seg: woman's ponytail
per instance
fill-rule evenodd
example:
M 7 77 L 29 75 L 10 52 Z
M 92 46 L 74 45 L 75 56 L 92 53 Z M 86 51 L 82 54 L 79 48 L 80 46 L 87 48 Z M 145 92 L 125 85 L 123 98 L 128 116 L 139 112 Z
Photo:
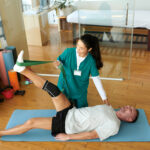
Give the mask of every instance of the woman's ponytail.
M 92 49 L 89 53 L 92 55 L 96 62 L 97 69 L 99 69 L 103 67 L 103 65 L 101 55 L 99 44 L 99 42 L 98 38 L 89 34 L 84 34 L 86 35 L 81 36 L 81 38 L 80 38 L 83 43 L 84 43 L 87 48 L 88 49 L 92 48 Z

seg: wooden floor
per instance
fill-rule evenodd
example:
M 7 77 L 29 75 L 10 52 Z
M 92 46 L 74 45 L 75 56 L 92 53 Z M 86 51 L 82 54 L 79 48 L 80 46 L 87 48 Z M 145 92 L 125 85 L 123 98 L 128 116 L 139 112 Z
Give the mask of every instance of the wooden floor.
M 101 47 L 102 56 L 104 63 L 104 68 L 100 71 L 101 77 L 124 78 L 124 80 L 120 81 L 102 80 L 102 81 L 110 103 L 111 103 L 114 108 L 118 108 L 122 106 L 127 104 L 135 106 L 137 108 L 141 108 L 145 110 L 147 117 L 150 123 L 150 66 L 150 52 L 146 51 L 146 49 L 133 49 L 132 54 L 130 54 L 129 48 L 121 48 Z M 150 150 L 150 142 L 6 142 L 0 141 L 0 150 L 85 150 L 83 149 L 92 150 L 135 150 Z M 16 109 L 54 109 L 53 105 L 49 97 L 45 92 L 41 90 L 36 88 L 33 84 L 28 85 L 24 85 L 23 78 L 22 76 L 21 89 L 26 91 L 26 94 L 23 96 L 16 96 L 10 100 L 5 100 L 5 102 L 0 104 L 0 130 L 5 128 L 12 113 Z M 60 35 L 55 28 L 51 28 L 50 36 L 50 40 L 48 45 L 43 47 L 39 47 L 29 46 L 29 51 L 30 59 L 37 60 L 56 60 L 57 56 L 67 47 L 72 47 L 71 34 L 70 32 L 64 32 Z M 96 105 L 102 103 L 101 98 L 100 98 L 92 81 L 90 79 L 90 83 L 88 91 L 88 101 L 90 106 Z M 58 74 L 59 70 L 55 69 L 51 64 L 47 64 L 43 65 L 37 66 L 32 67 L 33 71 L 41 73 L 52 74 Z M 57 83 L 58 78 L 52 77 L 43 77 L 55 83 Z M 131 69 L 129 74 L 129 65 Z M 131 55 L 131 62 L 129 57 Z

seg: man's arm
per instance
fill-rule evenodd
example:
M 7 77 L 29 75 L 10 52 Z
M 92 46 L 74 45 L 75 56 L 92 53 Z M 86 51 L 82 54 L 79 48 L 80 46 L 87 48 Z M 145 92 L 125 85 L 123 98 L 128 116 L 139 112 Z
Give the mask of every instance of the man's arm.
M 63 133 L 57 134 L 55 138 L 58 140 L 64 141 L 71 140 L 79 140 L 90 139 L 94 139 L 99 138 L 97 132 L 94 130 L 89 132 L 85 132 L 74 134 L 65 134 Z

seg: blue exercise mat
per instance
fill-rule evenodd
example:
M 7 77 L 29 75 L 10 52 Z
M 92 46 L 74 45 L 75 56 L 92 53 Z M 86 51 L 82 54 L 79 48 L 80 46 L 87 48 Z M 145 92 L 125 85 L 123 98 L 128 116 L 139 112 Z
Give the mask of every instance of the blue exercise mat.
M 128 123 L 122 122 L 121 125 L 120 130 L 118 134 L 107 139 L 105 141 L 121 142 L 122 141 L 136 141 L 140 142 L 145 141 L 150 141 L 150 127 L 147 120 L 144 110 L 140 109 L 139 110 L 139 116 L 138 120 L 134 123 Z M 15 110 L 12 115 L 10 119 L 6 128 L 6 129 L 11 128 L 17 125 L 22 124 L 29 119 L 35 117 L 51 117 L 55 115 L 56 111 L 54 110 Z M 4 136 L 0 139 L 3 141 L 58 141 L 52 136 L 51 135 L 51 131 L 39 129 L 33 129 L 23 134 L 19 135 Z M 100 142 L 100 140 L 98 139 L 95 139 L 91 140 L 69 140 L 72 141 L 77 141 L 96 142 Z

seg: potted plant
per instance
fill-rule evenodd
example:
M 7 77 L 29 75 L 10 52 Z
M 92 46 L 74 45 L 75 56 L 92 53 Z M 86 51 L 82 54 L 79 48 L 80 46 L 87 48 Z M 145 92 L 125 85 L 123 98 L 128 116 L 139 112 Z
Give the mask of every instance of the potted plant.
M 56 11 L 57 16 L 66 16 L 73 11 L 73 9 L 72 5 L 73 1 L 71 0 L 58 0 L 60 1 L 56 0 L 55 2 L 57 6 L 55 9 Z

